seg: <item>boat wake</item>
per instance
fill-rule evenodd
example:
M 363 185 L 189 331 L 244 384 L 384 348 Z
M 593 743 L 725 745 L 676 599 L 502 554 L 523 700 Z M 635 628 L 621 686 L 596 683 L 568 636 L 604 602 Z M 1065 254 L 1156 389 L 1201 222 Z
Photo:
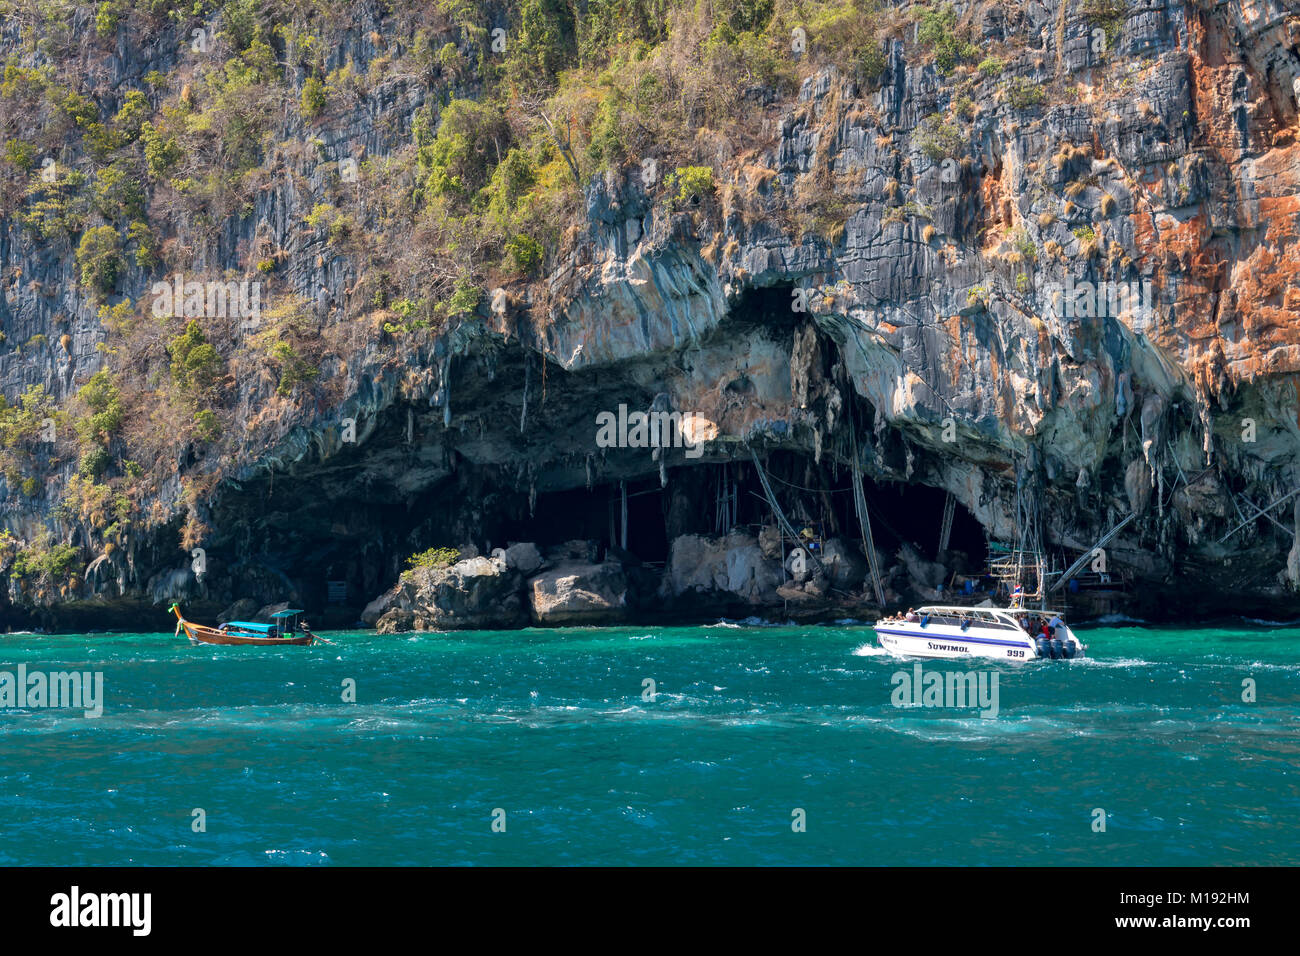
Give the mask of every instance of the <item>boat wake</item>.
M 1091 657 L 1086 657 L 1073 662 L 1080 666 L 1106 668 L 1122 668 L 1156 666 L 1156 662 L 1133 658 L 1112 658 L 1108 659 Z
M 889 656 L 889 652 L 885 649 L 871 643 L 864 643 L 852 651 L 852 655 L 861 657 L 884 656 Z

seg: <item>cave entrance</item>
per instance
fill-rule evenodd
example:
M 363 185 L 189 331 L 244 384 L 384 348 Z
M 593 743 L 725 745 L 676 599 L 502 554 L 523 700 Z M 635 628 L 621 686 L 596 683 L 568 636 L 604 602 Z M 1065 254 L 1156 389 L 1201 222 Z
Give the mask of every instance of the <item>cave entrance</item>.
M 602 559 L 610 547 L 623 547 L 623 490 L 626 486 L 626 550 L 642 562 L 653 565 L 667 562 L 673 540 L 685 534 L 718 535 L 733 530 L 754 534 L 776 522 L 751 462 L 741 460 L 684 465 L 669 469 L 667 487 L 662 487 L 658 475 L 602 482 L 591 487 L 539 493 L 531 510 L 526 495 L 519 495 L 483 530 L 488 548 L 530 541 L 543 551 L 576 539 L 597 542 L 597 559 Z M 773 451 L 764 457 L 764 468 L 784 514 L 797 531 L 807 530 L 822 540 L 838 537 L 860 547 L 861 535 L 853 499 L 850 469 L 825 460 L 820 464 L 797 452 Z M 937 559 L 947 495 L 944 489 L 918 484 L 867 482 L 863 485 L 877 549 L 891 557 L 904 542 L 913 546 L 928 560 Z M 982 526 L 963 505 L 955 500 L 947 553 L 943 558 L 950 571 L 971 574 L 983 569 L 988 543 Z
M 773 452 L 766 457 L 763 465 L 778 501 L 795 530 L 810 529 L 817 538 L 840 537 L 860 547 L 861 533 L 854 504 L 851 469 L 824 460 L 820 466 L 807 456 L 791 452 Z M 913 544 L 924 557 L 933 561 L 938 555 L 947 497 L 946 490 L 921 484 L 867 482 L 863 485 L 876 548 L 891 555 L 904 543 Z M 728 479 L 739 499 L 734 524 L 754 531 L 774 520 L 756 473 L 748 462 L 733 462 L 726 466 L 713 466 L 714 474 L 692 493 L 697 502 L 696 527 L 683 529 L 707 533 L 721 530 L 714 519 L 718 495 L 726 497 Z M 983 569 L 988 543 L 983 527 L 962 503 L 954 501 L 946 561 L 956 565 L 949 570 L 972 573 Z
M 893 550 L 905 543 L 911 543 L 927 559 L 935 559 L 939 548 L 947 491 L 926 485 L 884 484 L 870 486 L 866 492 L 877 548 Z M 987 538 L 983 528 L 966 507 L 955 501 L 947 551 L 967 555 L 966 566 L 950 569 L 970 573 L 983 569 L 987 548 Z
M 520 513 L 498 523 L 492 542 L 532 542 L 542 551 L 575 539 L 592 540 L 600 543 L 601 556 L 612 545 L 623 547 L 623 482 L 608 482 L 584 488 L 538 494 L 530 515 L 526 503 Z M 665 563 L 668 557 L 669 545 L 665 519 L 665 493 L 657 476 L 651 479 L 626 481 L 627 520 L 626 549 L 645 563 Z

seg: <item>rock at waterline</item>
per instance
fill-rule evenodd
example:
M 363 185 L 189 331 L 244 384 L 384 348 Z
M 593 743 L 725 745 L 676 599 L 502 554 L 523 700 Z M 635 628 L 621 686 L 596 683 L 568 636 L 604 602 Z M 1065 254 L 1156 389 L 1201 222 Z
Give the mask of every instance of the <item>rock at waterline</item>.
M 621 563 L 607 561 L 600 564 L 569 562 L 532 577 L 528 583 L 532 619 L 535 624 L 549 626 L 588 625 L 616 623 L 625 619 L 627 610 L 628 582 Z
M 396 633 L 408 630 L 509 629 L 524 626 L 528 616 L 520 595 L 522 580 L 520 573 L 500 558 L 473 557 L 446 568 L 419 568 L 403 574 L 389 602 L 390 606 L 376 621 L 375 626 L 380 633 Z

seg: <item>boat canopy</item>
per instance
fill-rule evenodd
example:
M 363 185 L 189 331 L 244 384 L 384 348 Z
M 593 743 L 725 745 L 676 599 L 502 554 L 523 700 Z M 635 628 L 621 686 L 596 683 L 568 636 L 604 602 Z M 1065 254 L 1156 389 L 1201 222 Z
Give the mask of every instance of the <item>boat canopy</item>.
M 959 614 L 965 616 L 972 616 L 976 618 L 986 618 L 990 616 L 1006 615 L 1019 616 L 1023 615 L 1040 616 L 1056 616 L 1065 617 L 1063 612 L 1051 609 L 1010 607 L 1006 608 L 994 608 L 957 605 L 942 606 L 936 605 L 929 605 L 916 608 L 916 613 L 928 613 Z
M 1064 616 L 1058 612 L 1048 609 L 992 608 L 981 608 L 965 606 L 924 606 L 914 610 L 923 623 L 928 620 L 948 624 L 967 621 L 974 623 L 997 628 L 1021 628 L 1020 619 L 1024 617 L 1044 617 L 1050 619 L 1059 617 L 1064 623 Z
M 274 618 L 285 618 L 295 616 L 303 613 L 303 609 L 287 609 L 282 611 L 273 613 L 270 617 Z
M 221 625 L 222 628 L 233 628 L 268 633 L 277 629 L 277 625 L 237 621 L 231 621 Z

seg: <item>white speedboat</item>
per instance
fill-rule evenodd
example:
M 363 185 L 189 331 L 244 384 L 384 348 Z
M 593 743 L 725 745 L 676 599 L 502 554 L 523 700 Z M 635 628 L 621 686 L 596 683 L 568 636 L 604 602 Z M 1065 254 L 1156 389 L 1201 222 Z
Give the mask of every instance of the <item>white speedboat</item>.
M 926 606 L 904 617 L 888 618 L 877 621 L 875 628 L 881 647 L 899 657 L 948 658 L 985 658 L 997 660 L 1025 661 L 1036 659 L 1072 659 L 1084 656 L 1085 647 L 1065 623 L 1058 611 L 1014 608 L 1007 609 L 954 606 Z M 1048 622 L 1057 621 L 1054 637 L 1049 638 L 1028 630 L 1040 618 Z

